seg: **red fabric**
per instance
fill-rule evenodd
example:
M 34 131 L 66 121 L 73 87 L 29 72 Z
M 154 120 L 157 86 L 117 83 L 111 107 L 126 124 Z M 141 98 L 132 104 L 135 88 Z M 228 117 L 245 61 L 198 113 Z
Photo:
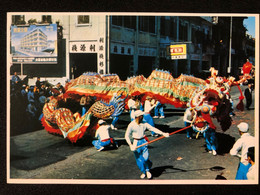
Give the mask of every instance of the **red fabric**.
M 100 141 L 105 142 L 110 140 L 111 143 L 114 144 L 114 139 L 113 138 L 109 138 L 107 139 L 106 139 Z
M 238 110 L 243 111 L 244 109 L 244 105 L 242 100 L 240 100 L 236 107 Z
M 210 104 L 214 106 L 218 106 L 220 104 L 216 101 L 211 101 Z
M 252 66 L 253 65 L 249 62 L 246 62 L 243 66 L 242 71 L 243 69 L 243 74 L 249 74 L 251 70 Z
M 236 107 L 238 110 L 243 111 L 244 109 L 243 99 L 244 99 L 243 93 L 239 85 L 237 85 L 238 88 L 240 92 L 239 102 Z
M 173 105 L 177 108 L 186 108 L 186 103 L 188 102 L 184 102 L 176 98 L 172 97 L 165 97 L 158 94 L 155 94 L 151 92 L 145 92 L 145 94 L 142 98 L 141 102 L 143 102 L 146 98 L 147 96 L 154 97 L 152 98 L 160 100 L 161 104 L 169 104 Z M 134 96 L 137 95 L 141 95 L 143 94 L 138 91 L 136 91 L 130 95 Z
M 62 134 L 61 130 L 57 127 L 52 126 L 45 120 L 44 115 L 41 120 L 42 126 L 44 127 L 47 132 L 54 134 L 62 135 Z
M 148 143 L 149 141 L 149 140 L 147 136 L 145 135 L 144 134 L 144 138 Z
M 215 130 L 216 128 L 216 126 L 214 125 L 210 116 L 207 112 L 207 114 L 201 112 L 203 118 L 209 123 L 209 127 Z

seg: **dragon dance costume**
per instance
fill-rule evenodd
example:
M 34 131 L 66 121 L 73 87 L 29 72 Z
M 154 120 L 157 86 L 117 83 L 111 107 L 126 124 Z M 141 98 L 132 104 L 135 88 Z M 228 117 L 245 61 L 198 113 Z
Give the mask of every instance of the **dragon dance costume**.
M 44 105 L 43 110 L 42 124 L 46 130 L 50 133 L 62 135 L 74 143 L 84 137 L 89 136 L 94 137 L 96 131 L 98 127 L 97 121 L 100 119 L 106 119 L 110 117 L 117 119 L 124 109 L 125 103 L 129 100 L 128 96 L 138 96 L 142 97 L 142 104 L 147 96 L 151 96 L 154 100 L 160 100 L 161 104 L 169 104 L 173 105 L 177 108 L 194 107 L 199 110 L 203 107 L 209 107 L 209 112 L 197 117 L 193 125 L 194 130 L 202 133 L 211 125 L 209 120 L 203 117 L 207 115 L 216 117 L 220 123 L 223 130 L 227 130 L 231 124 L 231 119 L 227 118 L 228 104 L 224 98 L 226 90 L 225 85 L 223 90 L 215 87 L 202 79 L 187 75 L 181 75 L 175 80 L 168 71 L 159 70 L 155 69 L 147 79 L 141 75 L 129 78 L 125 81 L 121 81 L 118 76 L 114 74 L 102 75 L 95 73 L 85 73 L 79 77 L 68 82 L 65 87 L 65 92 L 57 96 L 51 96 L 51 100 Z M 79 105 L 79 101 L 82 96 L 91 97 L 95 97 L 95 102 L 83 111 L 83 115 L 78 113 L 75 109 L 75 105 Z M 145 117 L 146 121 L 153 125 L 149 116 L 151 109 L 144 108 L 144 111 L 148 113 Z M 193 95 L 196 94 L 203 95 L 204 91 L 207 97 L 205 100 Z M 208 101 L 213 99 L 215 101 Z

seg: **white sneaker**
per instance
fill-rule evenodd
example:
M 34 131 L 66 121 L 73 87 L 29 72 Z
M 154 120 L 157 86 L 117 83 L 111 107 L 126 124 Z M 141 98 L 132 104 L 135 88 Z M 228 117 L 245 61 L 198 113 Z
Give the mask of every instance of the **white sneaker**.
M 102 148 L 98 149 L 98 151 L 102 151 L 104 148 L 105 147 L 100 147 Z
M 153 118 L 160 118 L 158 116 L 154 116 Z
M 161 116 L 158 118 L 165 118 L 165 116 Z
M 209 152 L 211 155 L 212 151 L 211 150 L 207 152 Z
M 212 153 L 214 156 L 217 155 L 217 153 L 214 149 Z
M 111 124 L 111 129 L 113 130 L 117 130 L 117 128 L 113 127 L 115 126 Z
M 152 174 L 148 171 L 146 173 L 148 179 L 151 179 L 152 178 Z
M 144 179 L 146 176 L 143 172 L 140 177 L 142 179 Z

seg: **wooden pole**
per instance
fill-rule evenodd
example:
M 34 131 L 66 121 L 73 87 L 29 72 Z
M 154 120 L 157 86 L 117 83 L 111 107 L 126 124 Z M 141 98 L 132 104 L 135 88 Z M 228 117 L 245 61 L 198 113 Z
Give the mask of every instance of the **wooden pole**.
M 148 142 L 138 146 L 135 148 L 137 149 L 144 146 L 154 142 L 162 139 L 166 137 L 164 136 L 162 136 L 160 137 Z M 191 127 L 192 126 L 188 126 L 186 127 L 185 127 L 176 131 L 173 132 L 168 135 L 172 135 L 179 132 L 187 129 Z

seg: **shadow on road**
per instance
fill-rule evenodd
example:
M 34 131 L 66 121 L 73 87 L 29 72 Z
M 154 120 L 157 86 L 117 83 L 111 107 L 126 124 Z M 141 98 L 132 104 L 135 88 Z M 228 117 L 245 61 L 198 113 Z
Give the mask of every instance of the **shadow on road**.
M 180 172 L 186 172 L 199 171 L 204 170 L 217 171 L 221 171 L 225 169 L 225 168 L 220 166 L 216 166 L 209 168 L 199 169 L 187 170 L 176 168 L 175 168 L 172 166 L 163 166 L 159 167 L 156 167 L 152 169 L 151 168 L 151 172 L 153 176 L 154 177 L 158 177 L 163 174 L 168 174 Z M 222 176 L 222 172 L 219 176 L 218 174 L 215 179 L 226 179 L 226 178 Z M 166 169 L 169 169 L 174 171 L 166 171 Z
M 227 134 L 221 133 L 216 133 L 216 135 L 218 142 L 218 147 L 217 151 L 218 155 L 223 155 L 229 153 L 229 152 L 233 146 L 235 142 L 235 138 Z
M 76 146 L 72 144 L 67 140 L 45 147 L 41 148 L 41 147 L 33 151 L 26 151 L 22 150 L 16 145 L 14 141 L 11 140 L 10 155 L 10 165 L 18 169 L 25 170 L 33 170 L 42 167 L 64 160 L 69 156 L 87 149 L 87 147 L 85 146 Z

